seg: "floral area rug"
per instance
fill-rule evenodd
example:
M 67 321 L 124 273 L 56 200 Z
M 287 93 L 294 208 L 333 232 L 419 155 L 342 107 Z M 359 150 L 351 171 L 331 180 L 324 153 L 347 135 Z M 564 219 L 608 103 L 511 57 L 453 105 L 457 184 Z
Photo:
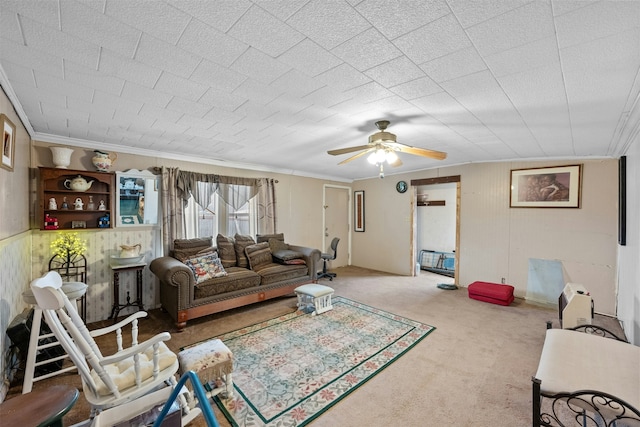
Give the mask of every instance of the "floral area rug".
M 298 311 L 216 337 L 222 340 L 233 353 L 233 371 L 234 397 L 226 400 L 216 397 L 215 401 L 232 425 L 242 427 L 283 426 L 304 426 L 352 392 L 401 356 L 435 329 L 431 326 L 405 318 L 341 297 L 333 297 L 333 310 L 314 316 Z

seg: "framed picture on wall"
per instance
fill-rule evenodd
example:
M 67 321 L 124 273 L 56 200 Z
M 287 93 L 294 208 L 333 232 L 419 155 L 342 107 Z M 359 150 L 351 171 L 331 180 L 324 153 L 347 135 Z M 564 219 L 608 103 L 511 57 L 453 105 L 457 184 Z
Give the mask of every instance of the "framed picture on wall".
M 359 232 L 365 232 L 364 217 L 365 219 L 364 212 L 364 191 L 354 191 L 354 231 Z
M 579 208 L 581 199 L 581 179 L 582 165 L 568 165 L 564 166 L 511 170 L 511 186 L 510 207 L 572 208 Z
M 0 165 L 2 168 L 13 171 L 14 166 L 14 162 L 16 129 L 14 124 L 10 121 L 6 115 L 0 113 L 0 126 L 2 129 L 2 161 Z

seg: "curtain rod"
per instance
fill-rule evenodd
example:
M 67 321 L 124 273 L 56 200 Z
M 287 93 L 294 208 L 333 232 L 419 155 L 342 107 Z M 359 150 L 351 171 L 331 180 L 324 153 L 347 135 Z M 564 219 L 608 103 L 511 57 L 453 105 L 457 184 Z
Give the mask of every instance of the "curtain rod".
M 158 167 L 156 166 L 151 168 L 155 174 L 161 174 L 162 172 L 162 167 Z M 275 183 L 279 183 L 279 180 L 275 179 L 274 181 Z

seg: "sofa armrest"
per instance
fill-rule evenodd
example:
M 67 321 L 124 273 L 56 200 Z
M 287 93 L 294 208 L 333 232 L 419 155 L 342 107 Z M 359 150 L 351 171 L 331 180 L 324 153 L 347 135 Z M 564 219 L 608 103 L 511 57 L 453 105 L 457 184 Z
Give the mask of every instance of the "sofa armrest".
M 309 274 L 312 280 L 316 281 L 317 279 L 318 270 L 320 269 L 321 253 L 319 249 L 300 246 L 289 244 L 289 250 L 296 251 L 302 253 L 306 262 L 309 267 Z
M 180 261 L 172 257 L 165 256 L 154 259 L 149 266 L 152 273 L 157 276 L 161 284 L 161 299 L 164 300 L 162 296 L 162 287 L 175 288 L 171 291 L 167 290 L 167 293 L 175 294 L 177 301 L 175 301 L 177 310 L 183 310 L 188 308 L 193 298 L 193 292 L 195 284 L 195 279 L 192 270 L 186 265 Z

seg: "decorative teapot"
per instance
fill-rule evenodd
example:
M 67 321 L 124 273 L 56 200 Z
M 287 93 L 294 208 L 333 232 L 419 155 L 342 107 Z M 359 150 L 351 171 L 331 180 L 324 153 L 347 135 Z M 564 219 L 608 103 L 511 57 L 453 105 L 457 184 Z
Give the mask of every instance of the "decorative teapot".
M 121 258 L 131 258 L 139 256 L 141 248 L 141 244 L 137 244 L 132 246 L 126 245 L 122 245 L 120 246 L 121 250 L 120 255 Z
M 92 159 L 92 162 L 99 172 L 107 172 L 111 167 L 113 163 L 115 163 L 117 156 L 115 153 L 106 153 L 98 150 L 94 150 L 95 155 Z
M 79 174 L 76 178 L 70 179 L 65 179 L 64 184 L 65 188 L 74 191 L 82 192 L 87 191 L 95 180 L 92 180 L 88 182 Z

